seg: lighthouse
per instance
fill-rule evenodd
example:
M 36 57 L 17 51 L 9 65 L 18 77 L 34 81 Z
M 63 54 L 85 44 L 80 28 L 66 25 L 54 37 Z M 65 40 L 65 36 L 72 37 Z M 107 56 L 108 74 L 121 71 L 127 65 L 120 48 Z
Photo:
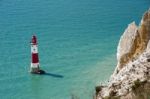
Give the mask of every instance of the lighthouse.
M 42 70 L 41 71 L 39 61 L 38 50 L 37 37 L 34 35 L 33 34 L 31 41 L 31 61 L 30 72 L 34 74 L 43 74 L 46 72 Z

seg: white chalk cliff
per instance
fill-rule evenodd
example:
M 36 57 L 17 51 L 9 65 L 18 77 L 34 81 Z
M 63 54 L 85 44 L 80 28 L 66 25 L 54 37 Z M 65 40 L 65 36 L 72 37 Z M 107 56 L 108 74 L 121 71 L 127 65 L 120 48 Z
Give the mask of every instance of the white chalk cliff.
M 139 26 L 136 25 L 135 22 L 130 23 L 127 28 L 121 37 L 119 43 L 117 50 L 117 62 L 118 60 L 117 66 L 107 85 L 103 85 L 96 87 L 96 99 L 150 99 L 150 10 L 148 10 L 143 16 L 141 22 Z

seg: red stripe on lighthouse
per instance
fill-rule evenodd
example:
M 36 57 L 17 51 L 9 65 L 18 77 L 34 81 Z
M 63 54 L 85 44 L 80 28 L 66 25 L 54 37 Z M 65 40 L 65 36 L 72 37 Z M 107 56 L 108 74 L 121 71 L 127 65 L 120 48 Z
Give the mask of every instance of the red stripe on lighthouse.
M 32 53 L 32 63 L 39 63 L 39 60 L 38 53 Z

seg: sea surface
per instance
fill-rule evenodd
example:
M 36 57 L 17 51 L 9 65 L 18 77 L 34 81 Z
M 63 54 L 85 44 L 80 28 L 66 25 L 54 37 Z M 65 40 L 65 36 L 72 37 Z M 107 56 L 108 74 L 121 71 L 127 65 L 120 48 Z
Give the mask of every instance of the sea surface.
M 143 14 L 150 6 L 150 0 L 0 0 L 0 99 L 92 99 L 95 92 L 94 91 L 95 86 L 101 83 L 107 82 L 110 76 L 113 72 L 117 63 L 116 58 L 116 52 L 117 46 L 119 39 L 127 25 L 133 21 L 135 21 L 138 25 Z M 47 75 L 33 75 L 29 73 L 30 65 L 31 61 L 30 42 L 31 38 L 33 34 L 38 36 L 38 42 L 40 62 L 41 68 L 47 72 Z

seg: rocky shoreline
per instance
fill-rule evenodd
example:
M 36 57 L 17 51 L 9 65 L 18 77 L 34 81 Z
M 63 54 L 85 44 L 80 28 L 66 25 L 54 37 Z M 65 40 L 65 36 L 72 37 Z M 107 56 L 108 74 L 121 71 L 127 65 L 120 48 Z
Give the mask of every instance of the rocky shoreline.
M 140 25 L 138 26 L 133 22 L 130 24 L 129 24 L 127 28 L 121 37 L 118 45 L 117 54 L 117 59 L 118 63 L 116 68 L 109 81 L 107 85 L 101 85 L 96 87 L 96 99 L 150 99 L 150 8 L 149 10 L 145 12 L 142 18 Z

